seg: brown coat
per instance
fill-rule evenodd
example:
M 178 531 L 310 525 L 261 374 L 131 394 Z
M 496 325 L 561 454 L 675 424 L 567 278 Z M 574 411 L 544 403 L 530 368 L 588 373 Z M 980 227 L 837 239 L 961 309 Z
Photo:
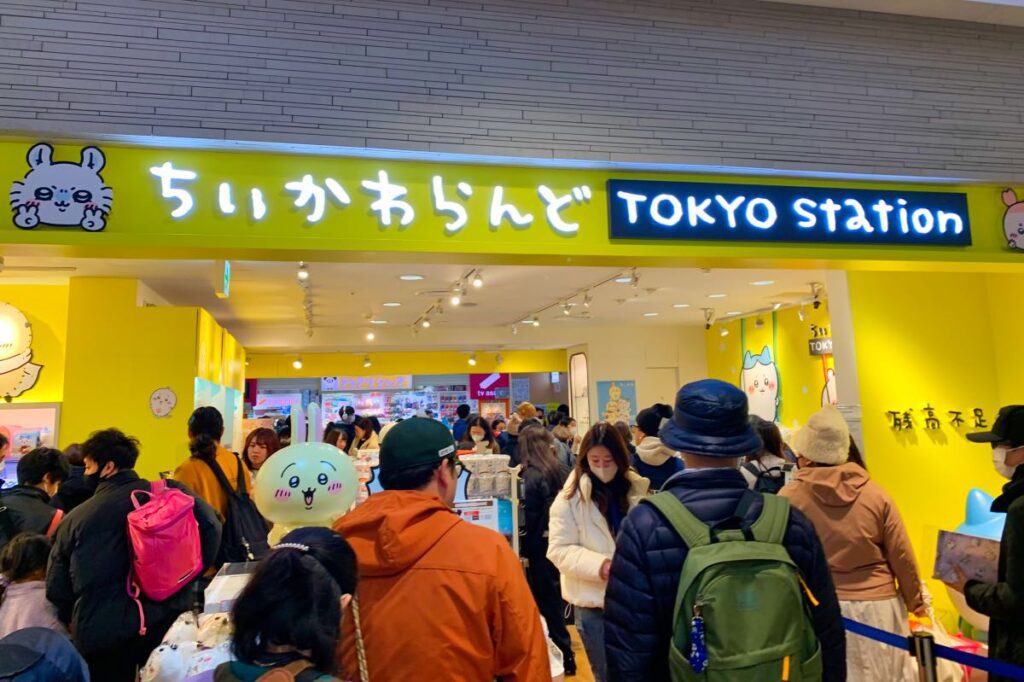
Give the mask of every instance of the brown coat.
M 414 491 L 387 491 L 373 495 L 364 504 L 338 520 L 333 527 L 353 546 L 359 565 L 358 601 L 370 680 L 401 682 L 424 679 L 458 682 L 489 682 L 497 677 L 507 682 L 545 682 L 551 679 L 548 652 L 540 616 L 519 561 L 502 535 L 462 520 L 437 497 Z M 340 658 L 349 677 L 356 678 L 355 638 L 349 617 L 346 621 Z
M 800 469 L 793 481 L 780 492 L 811 520 L 823 544 L 840 601 L 876 601 L 897 597 L 895 582 L 899 582 L 899 593 L 909 610 L 914 611 L 922 606 L 922 586 L 912 546 L 897 507 L 889 495 L 871 480 L 866 470 L 853 462 L 837 466 L 821 466 Z

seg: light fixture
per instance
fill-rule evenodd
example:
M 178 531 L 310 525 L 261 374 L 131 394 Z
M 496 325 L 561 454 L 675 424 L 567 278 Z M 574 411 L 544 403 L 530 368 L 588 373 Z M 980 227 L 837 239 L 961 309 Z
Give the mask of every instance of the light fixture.
M 385 325 L 389 323 L 385 320 L 379 319 L 372 319 L 368 322 L 373 325 Z
M 690 307 L 690 304 L 687 304 L 684 303 L 680 304 L 674 304 L 673 308 L 678 309 L 685 309 Z
M 300 261 L 298 267 L 297 278 L 300 284 L 306 282 L 309 278 L 310 274 L 305 263 Z
M 773 303 L 772 308 L 773 311 L 777 311 L 781 309 L 783 305 L 781 302 L 777 302 Z
M 363 360 L 363 367 L 365 368 L 369 368 L 372 366 L 372 362 L 369 356 L 365 356 Z
M 371 342 L 375 340 L 376 337 L 374 332 L 371 331 L 366 334 L 366 340 Z
M 659 316 L 659 312 L 647 312 L 643 314 L 644 317 L 651 318 Z
M 474 352 L 468 359 L 468 364 L 471 366 L 476 366 L 477 364 L 477 360 L 476 355 Z
M 571 305 L 569 302 L 565 302 L 562 307 L 562 311 L 564 315 L 569 316 L 571 313 Z
M 450 304 L 454 307 L 460 306 L 461 302 L 461 297 L 458 293 L 454 293 L 449 300 Z
M 751 282 L 751 286 L 769 286 L 774 284 L 776 282 L 773 280 L 760 280 Z
M 621 284 L 628 284 L 632 283 L 632 275 L 622 275 L 624 276 L 617 277 L 614 281 Z
M 402 304 L 398 302 L 386 302 L 381 305 L 386 308 L 397 308 L 401 306 Z
M 415 274 L 406 274 L 398 276 L 401 281 L 412 282 L 422 281 L 424 278 L 423 276 Z
M 474 288 L 479 289 L 483 287 L 484 281 L 481 274 L 478 272 L 473 276 L 471 284 Z
M 757 317 L 755 321 L 755 328 L 760 329 L 764 327 L 765 325 L 764 319 L 760 317 Z
M 504 362 L 504 358 L 501 353 L 497 353 L 495 356 L 495 365 L 496 367 L 500 367 L 503 363 Z
M 715 318 L 715 313 L 714 309 L 708 308 L 703 309 L 705 323 L 705 327 L 706 331 L 710 331 L 714 322 Z
M 798 310 L 798 317 L 801 322 L 805 321 L 806 317 L 805 307 L 801 304 L 800 308 Z
M 735 311 L 729 311 L 725 314 L 728 316 L 738 316 L 742 315 L 742 311 L 737 311 L 733 310 Z
M 707 298 L 712 299 L 721 299 L 726 298 L 727 295 L 724 293 L 713 293 L 707 295 Z
M 720 334 L 723 338 L 724 337 L 728 336 L 730 332 L 724 325 L 721 327 Z
M 535 328 L 540 326 L 540 322 L 539 318 L 535 317 L 534 317 L 531 322 L 532 326 L 536 327 Z
M 293 362 L 292 364 L 293 368 L 297 370 L 301 370 L 303 367 L 303 363 L 301 359 L 302 358 L 296 358 Z
M 426 329 L 430 328 L 431 324 L 429 319 L 427 318 L 423 318 L 421 322 L 421 327 L 425 329 Z
M 824 288 L 822 284 L 818 283 L 812 283 L 811 286 L 813 297 L 813 308 L 816 310 L 820 308 L 822 303 L 822 296 L 824 292 Z
M 585 308 L 589 308 L 592 302 L 592 297 L 589 291 L 584 294 L 583 305 Z
M 511 332 L 513 336 L 517 336 L 518 334 L 518 326 L 516 325 L 512 325 L 511 330 Z

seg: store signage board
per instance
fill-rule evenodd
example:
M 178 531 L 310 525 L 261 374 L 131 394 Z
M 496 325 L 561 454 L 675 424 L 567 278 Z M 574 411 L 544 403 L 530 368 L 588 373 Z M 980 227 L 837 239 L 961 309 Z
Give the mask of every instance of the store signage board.
M 809 352 L 811 356 L 821 356 L 833 354 L 833 341 L 831 337 L 821 337 L 808 340 Z
M 370 391 L 393 390 L 407 390 L 412 388 L 412 375 L 379 375 L 375 376 L 347 376 L 321 377 L 321 391 Z
M 966 194 L 957 192 L 930 192 L 712 183 L 618 180 L 609 180 L 607 189 L 609 205 L 609 234 L 612 239 L 633 239 L 882 244 L 895 245 L 970 246 L 972 242 Z
M 490 374 L 470 374 L 469 399 L 474 400 L 492 400 L 496 399 L 507 400 L 510 396 L 510 378 L 508 374 L 494 373 Z

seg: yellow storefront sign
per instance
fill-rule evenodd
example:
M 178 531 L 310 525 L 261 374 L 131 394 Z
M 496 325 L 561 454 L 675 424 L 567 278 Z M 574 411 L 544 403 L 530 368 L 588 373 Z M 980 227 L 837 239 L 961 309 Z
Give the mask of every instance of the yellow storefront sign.
M 1004 234 L 1002 187 L 987 185 L 943 185 L 681 174 L 524 166 L 516 167 L 246 151 L 165 148 L 92 143 L 49 144 L 20 139 L 0 141 L 0 182 L 10 187 L 11 214 L 0 222 L 0 243 L 22 246 L 21 252 L 117 256 L 343 260 L 364 259 L 369 251 L 384 259 L 473 256 L 481 262 L 571 262 L 578 264 L 622 262 L 687 265 L 713 259 L 790 265 L 811 262 L 842 266 L 937 261 L 987 268 L 1021 262 L 1020 254 L 1009 249 Z M 812 244 L 610 239 L 608 182 L 612 181 L 667 181 L 742 186 L 746 185 L 965 194 L 973 243 L 969 246 L 816 243 Z M 649 209 L 672 217 L 674 199 L 654 200 Z

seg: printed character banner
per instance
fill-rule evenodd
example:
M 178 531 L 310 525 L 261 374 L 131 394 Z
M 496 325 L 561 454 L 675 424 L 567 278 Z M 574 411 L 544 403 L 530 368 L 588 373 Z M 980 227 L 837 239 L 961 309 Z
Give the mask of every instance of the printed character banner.
M 637 411 L 637 403 L 636 382 L 632 380 L 619 380 L 615 381 L 597 381 L 599 405 L 602 420 L 613 424 L 620 421 L 631 425 L 635 423 Z

